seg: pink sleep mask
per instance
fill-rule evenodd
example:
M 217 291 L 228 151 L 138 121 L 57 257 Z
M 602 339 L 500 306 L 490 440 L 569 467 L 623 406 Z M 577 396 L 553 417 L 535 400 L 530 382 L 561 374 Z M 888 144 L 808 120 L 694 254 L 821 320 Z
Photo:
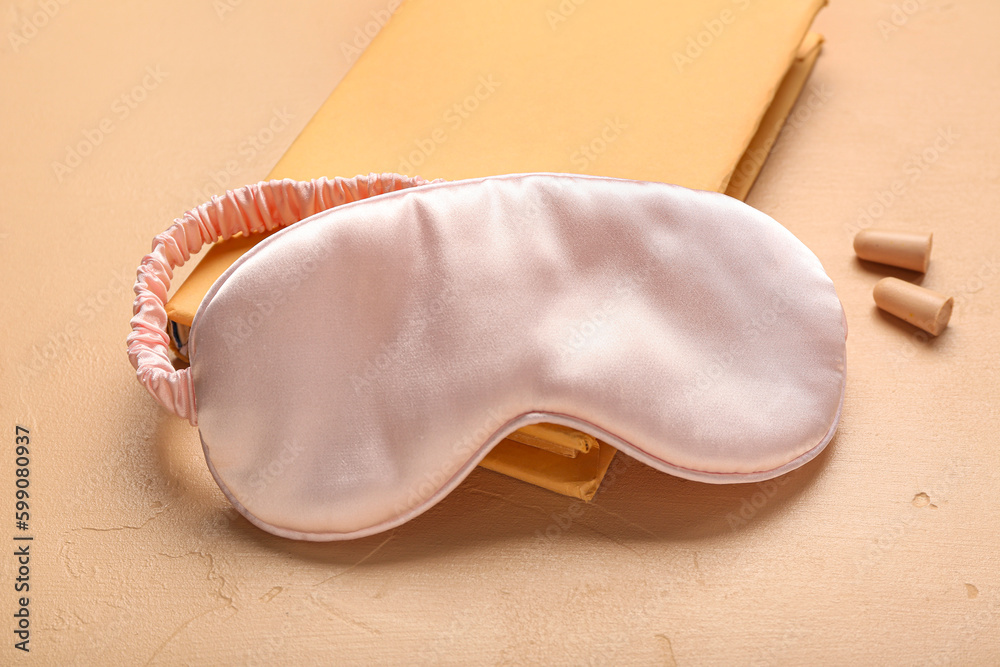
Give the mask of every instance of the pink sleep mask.
M 654 468 L 688 479 L 716 483 L 760 481 L 783 474 L 813 459 L 831 440 L 839 420 L 846 378 L 846 321 L 832 282 L 815 256 L 776 220 L 731 197 L 667 184 L 565 174 L 536 173 L 433 183 L 391 174 L 305 182 L 270 181 L 230 192 L 190 211 L 157 239 L 138 271 L 129 355 L 141 381 L 165 407 L 197 425 L 210 471 L 232 504 L 254 524 L 277 535 L 311 541 L 364 537 L 399 525 L 425 511 L 457 486 L 500 440 L 522 426 L 543 422 L 564 425 L 595 436 Z M 197 310 L 189 340 L 190 369 L 174 370 L 169 360 L 164 307 L 172 271 L 206 243 L 286 227 L 250 249 L 217 280 Z

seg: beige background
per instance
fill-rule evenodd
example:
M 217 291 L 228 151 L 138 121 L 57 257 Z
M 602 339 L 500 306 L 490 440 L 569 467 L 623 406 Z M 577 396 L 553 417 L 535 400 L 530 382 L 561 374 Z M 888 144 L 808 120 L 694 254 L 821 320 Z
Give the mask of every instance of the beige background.
M 13 427 L 28 426 L 32 437 L 32 652 L 13 651 L 14 558 L 0 556 L 0 664 L 358 663 L 745 664 L 996 664 L 1000 659 L 1000 572 L 998 360 L 1000 109 L 1000 5 L 990 0 L 837 1 L 822 12 L 816 27 L 828 40 L 815 73 L 748 202 L 778 218 L 818 255 L 837 284 L 849 318 L 849 385 L 841 429 L 824 456 L 773 484 L 712 486 L 679 480 L 620 457 L 593 504 L 586 506 L 481 469 L 424 516 L 390 533 L 349 543 L 305 544 L 275 538 L 252 527 L 230 509 L 206 469 L 194 428 L 161 412 L 135 381 L 125 353 L 134 269 L 152 237 L 176 215 L 218 190 L 263 178 L 349 66 L 343 47 L 386 1 L 311 3 L 295 8 L 251 2 L 95 3 L 49 1 L 0 5 L 0 183 L 0 280 L 4 288 L 0 409 L 6 434 L 0 457 L 0 541 L 13 537 Z M 887 270 L 854 261 L 849 244 L 866 211 L 878 224 L 935 231 L 934 261 L 922 284 L 956 296 L 953 325 L 936 341 L 873 309 L 870 288 Z M 67 145 L 93 143 L 91 152 L 66 170 Z

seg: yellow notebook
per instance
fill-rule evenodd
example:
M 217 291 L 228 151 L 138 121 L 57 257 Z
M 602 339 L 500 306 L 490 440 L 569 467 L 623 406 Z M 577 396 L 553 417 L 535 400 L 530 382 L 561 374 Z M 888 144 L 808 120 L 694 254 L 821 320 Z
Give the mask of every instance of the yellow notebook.
M 807 31 L 824 0 L 639 1 L 582 4 L 536 0 L 497 2 L 482 0 L 406 0 L 268 176 L 301 179 L 375 172 L 397 172 L 429 178 L 460 179 L 494 174 L 539 171 L 580 173 L 668 182 L 745 197 L 817 57 L 822 39 Z M 589 500 L 595 494 L 616 450 L 587 435 L 551 424 L 517 431 L 498 445 L 480 465 L 566 495 Z M 172 336 L 181 352 L 198 304 L 216 278 L 259 238 L 233 239 L 210 250 L 167 304 Z

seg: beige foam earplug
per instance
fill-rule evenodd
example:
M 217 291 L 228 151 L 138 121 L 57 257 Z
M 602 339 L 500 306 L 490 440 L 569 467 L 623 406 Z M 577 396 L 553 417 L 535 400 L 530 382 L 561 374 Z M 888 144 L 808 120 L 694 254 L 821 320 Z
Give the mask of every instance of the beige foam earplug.
M 854 248 L 858 257 L 862 259 L 926 273 L 930 259 L 933 234 L 902 231 L 867 229 L 859 232 L 854 239 Z
M 875 286 L 873 294 L 876 306 L 936 336 L 945 329 L 951 316 L 954 302 L 953 298 L 893 277 L 888 277 L 879 281 Z

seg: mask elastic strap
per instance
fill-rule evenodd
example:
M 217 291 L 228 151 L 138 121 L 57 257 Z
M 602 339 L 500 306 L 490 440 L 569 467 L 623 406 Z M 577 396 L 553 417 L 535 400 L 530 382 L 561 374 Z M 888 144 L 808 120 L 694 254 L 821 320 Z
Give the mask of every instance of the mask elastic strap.
M 381 194 L 426 184 L 425 179 L 394 174 L 370 174 L 353 178 L 320 178 L 309 181 L 274 180 L 244 187 L 213 198 L 208 202 L 188 211 L 167 230 L 154 238 L 151 252 L 144 257 L 137 271 L 131 331 L 127 339 L 129 357 L 139 380 L 161 405 L 171 412 L 197 426 L 196 403 L 189 368 L 175 370 L 170 360 L 165 305 L 174 268 L 181 266 L 205 244 L 226 240 L 239 233 L 247 235 L 276 230 L 333 207 Z

